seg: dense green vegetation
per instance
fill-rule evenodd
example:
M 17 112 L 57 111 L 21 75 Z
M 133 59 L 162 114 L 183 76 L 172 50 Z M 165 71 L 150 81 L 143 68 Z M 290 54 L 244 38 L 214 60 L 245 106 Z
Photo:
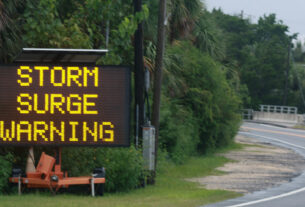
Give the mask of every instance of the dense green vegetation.
M 304 72 L 300 67 L 292 70 L 292 41 L 296 35 L 288 35 L 288 27 L 272 14 L 261 17 L 257 23 L 252 22 L 241 14 L 234 16 L 226 14 L 219 10 L 207 11 L 201 0 L 167 0 L 168 8 L 167 42 L 164 60 L 164 75 L 163 79 L 159 145 L 161 152 L 167 153 L 167 161 L 181 164 L 186 162 L 191 155 L 204 155 L 218 148 L 231 144 L 239 126 L 241 109 L 247 107 L 256 108 L 260 104 L 273 104 L 296 105 L 305 110 L 300 94 L 302 83 L 298 77 L 304 77 Z M 88 48 L 109 48 L 110 52 L 104 57 L 98 60 L 98 64 L 127 65 L 133 66 L 133 50 L 134 34 L 140 21 L 144 21 L 144 58 L 146 67 L 153 73 L 156 53 L 156 46 L 158 11 L 158 0 L 144 0 L 143 11 L 134 14 L 131 0 L 0 0 L 0 62 L 10 63 L 23 47 Z M 103 166 L 107 167 L 107 191 L 123 191 L 138 187 L 145 175 L 142 164 L 141 152 L 133 147 L 122 149 L 68 148 L 63 151 L 63 166 L 73 175 L 89 174 L 96 167 Z M 19 165 L 24 168 L 26 149 L 16 148 L 0 148 L 0 165 L 7 170 L 0 171 L 5 175 L 0 176 L 0 192 L 10 192 L 6 182 L 11 165 Z M 301 46 L 294 52 L 301 61 L 305 58 Z M 51 149 L 36 148 L 37 161 L 42 150 L 52 153 Z
M 235 134 L 238 126 L 239 118 L 238 112 L 240 100 L 226 79 L 226 71 L 221 69 L 219 64 L 212 59 L 209 55 L 203 53 L 188 42 L 179 41 L 168 47 L 167 54 L 167 58 L 171 60 L 166 64 L 166 70 L 167 74 L 164 83 L 164 100 L 162 109 L 164 113 L 170 114 L 162 117 L 160 132 L 161 136 L 160 141 L 175 159 L 179 160 L 183 157 L 195 152 L 203 153 L 232 143 L 232 138 Z M 174 76 L 175 80 L 171 80 Z

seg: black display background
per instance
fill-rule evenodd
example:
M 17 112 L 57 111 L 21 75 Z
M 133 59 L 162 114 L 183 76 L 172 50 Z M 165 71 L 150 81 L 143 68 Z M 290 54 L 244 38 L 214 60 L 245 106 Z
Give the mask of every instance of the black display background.
M 130 114 L 130 70 L 128 67 L 118 66 L 68 65 L 26 64 L 20 64 L 16 65 L 0 65 L 0 121 L 5 121 L 5 128 L 10 129 L 11 121 L 15 121 L 17 123 L 21 121 L 29 121 L 31 124 L 34 121 L 44 121 L 48 123 L 53 120 L 56 127 L 60 129 L 60 122 L 65 121 L 65 142 L 61 142 L 57 134 L 53 142 L 46 142 L 38 138 L 38 141 L 28 141 L 26 134 L 22 134 L 21 141 L 17 141 L 16 138 L 11 141 L 4 141 L 0 136 L 0 145 L 30 145 L 75 146 L 129 146 Z M 32 95 L 37 92 L 39 99 L 39 109 L 43 109 L 44 94 L 62 94 L 66 97 L 70 94 L 77 94 L 82 97 L 82 94 L 98 94 L 98 99 L 88 99 L 97 105 L 90 109 L 97 110 L 99 114 L 61 114 L 56 110 L 56 114 L 45 113 L 47 114 L 37 114 L 33 112 L 29 114 L 21 114 L 17 109 L 20 105 L 17 101 L 17 96 L 21 93 L 28 93 Z M 44 86 L 39 86 L 39 71 L 34 70 L 34 66 L 47 66 L 51 69 L 54 66 L 62 66 L 65 70 L 68 66 L 92 69 L 95 67 L 99 67 L 99 86 L 94 88 L 93 78 L 89 76 L 87 87 L 80 87 L 73 83 L 71 87 L 65 85 L 61 87 L 54 87 L 50 82 L 50 72 L 44 72 Z M 82 141 L 82 124 L 85 120 L 88 124 L 89 128 L 93 129 L 93 122 L 111 122 L 114 126 L 114 142 L 107 142 L 100 140 L 97 142 L 93 142 L 93 138 L 89 133 L 87 142 Z M 21 86 L 16 82 L 20 78 L 16 70 L 21 66 L 28 66 L 34 71 L 30 74 L 34 81 L 30 86 Z M 76 133 L 80 141 L 74 142 L 69 141 L 71 134 L 71 128 L 68 121 L 75 121 L 79 122 Z

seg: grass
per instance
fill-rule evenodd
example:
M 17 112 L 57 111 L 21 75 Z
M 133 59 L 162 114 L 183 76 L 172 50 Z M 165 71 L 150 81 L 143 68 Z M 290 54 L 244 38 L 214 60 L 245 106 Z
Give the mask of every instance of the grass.
M 247 146 L 247 144 L 243 144 L 234 142 L 233 143 L 223 148 L 218 149 L 217 148 L 216 153 L 226 153 L 230 151 L 239 150 L 240 150 Z
M 209 155 L 203 157 L 192 157 L 185 165 L 176 165 L 166 162 L 159 163 L 161 170 L 156 181 L 156 185 L 134 190 L 130 192 L 110 194 L 105 194 L 105 196 L 101 197 L 80 196 L 68 194 L 61 194 L 54 196 L 44 193 L 16 195 L 0 196 L 0 206 L 11 207 L 15 206 L 32 207 L 41 207 L 39 206 L 50 207 L 56 206 L 65 207 L 95 207 L 99 206 L 108 207 L 178 207 L 185 207 L 198 206 L 239 196 L 241 194 L 222 190 L 207 190 L 199 186 L 199 184 L 185 181 L 186 178 L 201 177 L 218 173 L 220 172 L 214 169 L 230 161 L 226 158 L 221 156 Z M 240 148 L 243 146 L 233 146 L 234 149 Z

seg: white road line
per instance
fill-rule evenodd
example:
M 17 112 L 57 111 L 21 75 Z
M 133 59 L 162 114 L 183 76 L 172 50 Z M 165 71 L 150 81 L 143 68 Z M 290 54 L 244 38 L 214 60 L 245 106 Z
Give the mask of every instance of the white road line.
M 235 205 L 227 206 L 225 207 L 239 207 L 248 206 L 254 204 L 256 204 L 272 200 L 285 197 L 299 193 L 305 191 L 305 187 L 300 189 L 299 189 L 286 193 L 271 197 L 258 200 L 248 202 Z M 259 137 L 272 140 L 279 142 L 295 147 L 300 148 L 305 150 L 305 147 L 300 146 L 289 143 L 288 142 L 273 138 L 259 135 L 254 134 L 246 132 L 238 132 L 241 134 L 245 134 Z
M 287 193 L 281 194 L 280 195 L 267 198 L 258 200 L 245 203 L 235 205 L 227 206 L 225 207 L 242 207 L 252 205 L 252 204 L 256 204 L 272 200 L 285 197 L 295 194 L 305 191 L 305 187 L 294 191 L 292 191 Z

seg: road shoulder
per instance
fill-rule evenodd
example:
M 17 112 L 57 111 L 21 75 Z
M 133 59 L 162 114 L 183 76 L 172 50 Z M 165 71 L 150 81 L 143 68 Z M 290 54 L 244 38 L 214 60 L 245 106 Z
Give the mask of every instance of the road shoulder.
M 229 152 L 221 155 L 235 161 L 226 164 L 217 169 L 225 173 L 223 175 L 203 177 L 204 178 L 192 178 L 187 180 L 194 182 L 197 182 L 204 187 L 208 189 L 217 189 L 228 190 L 247 194 L 278 186 L 284 183 L 288 183 L 294 178 L 300 175 L 305 170 L 305 158 L 294 151 L 290 149 L 272 145 L 268 143 L 260 141 L 256 139 L 241 135 L 236 136 L 236 142 L 246 145 L 243 149 Z

